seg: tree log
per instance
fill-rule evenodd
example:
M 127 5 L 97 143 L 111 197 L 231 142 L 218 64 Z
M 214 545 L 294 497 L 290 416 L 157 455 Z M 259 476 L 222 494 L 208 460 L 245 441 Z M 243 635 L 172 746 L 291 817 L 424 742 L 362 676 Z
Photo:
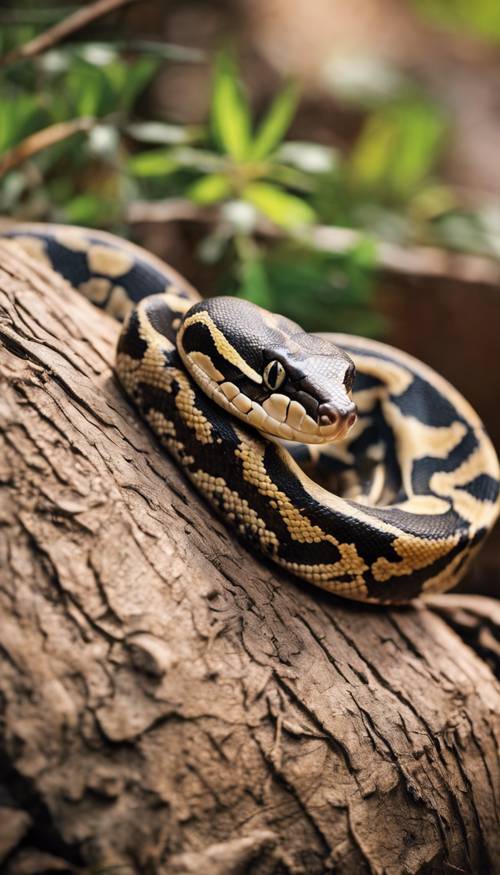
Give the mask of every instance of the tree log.
M 5 243 L 0 243 L 0 544 L 1 678 L 0 867 L 9 875 L 102 871 L 104 867 L 124 866 L 114 872 L 162 875 L 318 875 L 322 873 L 500 873 L 499 686 L 492 671 L 500 622 L 496 604 L 486 599 L 442 597 L 391 610 L 348 603 L 292 579 L 247 553 L 199 498 L 124 400 L 111 372 L 118 327 L 51 273 Z

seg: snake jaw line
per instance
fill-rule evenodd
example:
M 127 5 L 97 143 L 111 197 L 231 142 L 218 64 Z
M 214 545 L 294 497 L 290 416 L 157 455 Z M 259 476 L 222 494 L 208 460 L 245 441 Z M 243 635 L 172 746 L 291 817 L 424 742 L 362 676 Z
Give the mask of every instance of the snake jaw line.
M 195 358 L 190 361 L 189 365 L 191 373 L 195 380 L 210 398 L 228 412 L 264 434 L 295 442 L 321 444 L 330 441 L 343 439 L 351 425 L 342 421 L 326 426 L 317 425 L 298 402 L 289 400 L 286 396 L 275 394 L 264 400 L 262 405 L 250 399 L 240 391 L 236 385 L 229 381 L 218 383 L 210 379 L 204 368 L 199 365 L 199 360 Z M 300 426 L 291 424 L 288 420 L 288 411 L 292 405 L 294 422 L 300 422 Z
M 341 384 L 337 385 L 330 401 L 321 403 L 302 389 L 299 394 L 308 400 L 316 410 L 316 421 L 299 401 L 283 393 L 271 390 L 269 395 L 262 400 L 250 397 L 233 381 L 224 377 L 220 364 L 224 354 L 228 355 L 227 362 L 240 370 L 239 377 L 248 377 L 254 382 L 256 372 L 236 349 L 230 348 L 227 340 L 222 340 L 220 328 L 214 324 L 207 310 L 198 311 L 196 307 L 187 311 L 177 335 L 177 347 L 184 364 L 195 381 L 212 400 L 229 413 L 266 435 L 296 442 L 318 444 L 343 439 L 356 420 L 354 404 Z M 285 384 L 286 376 L 285 367 L 279 359 L 271 358 L 264 367 L 261 382 L 269 389 L 271 380 L 278 388 Z M 201 339 L 212 345 L 204 350 L 186 348 L 185 336 L 193 326 L 199 330 L 200 325 L 206 330 Z M 300 385 L 307 380 L 301 374 Z M 307 387 L 312 384 L 308 378 Z M 259 308 L 260 313 L 266 313 Z

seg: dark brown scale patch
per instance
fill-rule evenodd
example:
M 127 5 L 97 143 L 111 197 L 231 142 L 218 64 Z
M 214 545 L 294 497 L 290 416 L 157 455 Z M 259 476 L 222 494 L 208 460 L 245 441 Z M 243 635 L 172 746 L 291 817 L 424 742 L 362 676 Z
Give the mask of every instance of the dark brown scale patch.
M 290 392 L 291 397 L 294 397 L 304 408 L 308 414 L 315 420 L 317 419 L 319 402 L 308 393 L 301 390 L 295 393 Z
M 121 334 L 118 343 L 117 352 L 129 355 L 131 357 L 138 360 L 142 359 L 147 349 L 147 344 L 140 335 L 140 323 L 137 311 L 133 310 L 131 314 L 129 320 Z
M 151 300 L 146 300 L 144 304 L 146 314 L 152 326 L 155 330 L 174 344 L 177 332 L 173 326 L 173 322 L 177 315 L 165 302 L 160 296 L 152 296 Z

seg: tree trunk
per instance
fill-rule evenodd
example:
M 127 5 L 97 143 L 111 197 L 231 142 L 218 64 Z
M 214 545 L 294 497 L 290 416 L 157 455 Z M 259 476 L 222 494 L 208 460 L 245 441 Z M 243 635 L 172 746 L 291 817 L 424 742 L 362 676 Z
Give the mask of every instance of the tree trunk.
M 492 671 L 498 658 L 499 607 L 488 599 L 442 597 L 404 609 L 376 609 L 342 601 L 289 577 L 248 554 L 200 500 L 123 398 L 111 372 L 118 327 L 51 273 L 5 243 L 0 243 L 0 497 L 1 711 L 0 868 L 11 875 L 90 871 L 123 864 L 117 872 L 162 875 L 305 875 L 365 873 L 500 872 L 499 686 Z

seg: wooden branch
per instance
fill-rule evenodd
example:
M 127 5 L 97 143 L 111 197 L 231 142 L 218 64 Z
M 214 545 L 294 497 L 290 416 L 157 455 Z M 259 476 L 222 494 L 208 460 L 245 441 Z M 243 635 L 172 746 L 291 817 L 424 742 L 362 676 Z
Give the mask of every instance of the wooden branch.
M 39 152 L 80 132 L 88 132 L 95 123 L 95 119 L 88 117 L 84 117 L 53 124 L 27 137 L 11 149 L 2 155 L 0 159 L 0 178 L 13 169 Z
M 138 0 L 95 0 L 95 2 L 83 6 L 56 24 L 23 45 L 12 50 L 0 59 L 0 67 L 9 65 L 38 55 L 62 41 L 77 31 L 87 26 L 96 20 Z
M 446 279 L 468 287 L 483 284 L 496 286 L 500 285 L 500 262 L 487 257 L 461 253 L 430 246 L 403 246 L 379 240 L 375 242 L 377 256 L 377 268 L 381 275 L 391 275 L 404 276 L 407 282 L 413 279 Z M 164 223 L 189 221 L 213 224 L 224 220 L 222 211 L 216 207 L 202 207 L 184 198 L 173 198 L 159 201 L 135 201 L 129 205 L 127 219 L 131 224 L 148 223 Z M 348 228 L 318 225 L 304 232 L 304 240 L 319 250 L 343 255 L 360 243 L 367 236 L 362 232 Z M 284 231 L 263 217 L 258 222 L 256 230 L 261 236 L 279 239 L 284 236 Z
M 420 603 L 407 610 L 381 610 L 343 602 L 276 572 L 246 552 L 196 495 L 131 410 L 114 381 L 111 368 L 118 328 L 51 273 L 5 243 L 0 243 L 0 645 L 1 759 L 0 865 L 9 875 L 121 865 L 126 873 L 169 875 L 279 875 L 459 872 L 485 875 L 500 871 L 500 820 L 494 797 L 500 782 L 498 743 L 500 688 L 487 664 L 455 632 L 446 617 Z

